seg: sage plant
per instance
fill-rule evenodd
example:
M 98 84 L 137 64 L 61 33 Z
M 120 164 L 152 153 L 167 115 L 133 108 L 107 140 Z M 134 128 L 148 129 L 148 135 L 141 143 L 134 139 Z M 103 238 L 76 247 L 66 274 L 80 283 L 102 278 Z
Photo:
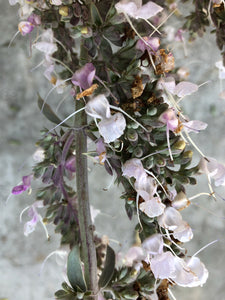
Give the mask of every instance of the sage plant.
M 191 200 L 201 195 L 190 197 L 186 194 L 186 186 L 197 184 L 196 175 L 202 173 L 206 174 L 210 189 L 208 196 L 215 197 L 212 185 L 225 185 L 225 167 L 213 158 L 206 156 L 192 140 L 191 134 L 197 134 L 208 126 L 204 122 L 189 119 L 183 112 L 179 103 L 181 99 L 198 91 L 199 86 L 186 80 L 185 72 L 175 66 L 175 59 L 173 54 L 167 47 L 163 25 L 176 8 L 176 1 L 106 0 L 9 0 L 11 5 L 19 4 L 19 33 L 31 40 L 31 51 L 41 51 L 43 59 L 36 72 L 41 71 L 51 87 L 50 91 L 46 96 L 38 95 L 38 103 L 41 113 L 54 124 L 51 128 L 43 129 L 34 157 L 37 161 L 30 174 L 25 174 L 20 185 L 13 188 L 12 193 L 16 195 L 28 190 L 35 200 L 28 210 L 30 220 L 25 225 L 23 234 L 28 235 L 35 230 L 37 223 L 41 222 L 47 233 L 46 224 L 54 223 L 56 233 L 61 233 L 61 244 L 68 244 L 71 250 L 68 255 L 67 266 L 68 281 L 62 283 L 62 289 L 55 292 L 55 298 L 67 300 L 78 299 L 169 299 L 174 297 L 171 290 L 173 286 L 191 287 L 202 286 L 208 278 L 208 272 L 204 264 L 197 255 L 201 251 L 189 257 L 183 245 L 193 239 L 193 231 L 189 224 L 184 220 L 180 211 L 189 206 Z M 89 204 L 87 159 L 92 159 L 115 178 L 115 183 L 121 185 L 124 191 L 121 197 L 129 219 L 136 218 L 137 222 L 136 229 L 138 236 L 134 245 L 124 254 L 117 255 L 109 243 L 95 232 L 93 221 L 96 211 Z M 69 92 L 74 101 L 74 110 L 64 119 L 54 112 L 55 108 L 50 107 L 47 99 L 57 93 L 63 95 Z M 33 180 L 39 180 L 41 185 L 35 196 L 30 192 Z M 213 8 L 224 5 L 223 1 L 201 1 Z M 201 154 L 201 160 L 197 165 L 192 165 L 192 155 L 197 151 Z M 39 210 L 43 205 L 46 209 L 46 216 L 40 216 Z M 177 39 L 182 41 L 182 30 L 178 29 Z M 88 148 L 88 141 L 92 141 L 95 150 Z M 194 29 L 191 20 L 186 27 Z M 197 12 L 192 15 L 199 18 Z

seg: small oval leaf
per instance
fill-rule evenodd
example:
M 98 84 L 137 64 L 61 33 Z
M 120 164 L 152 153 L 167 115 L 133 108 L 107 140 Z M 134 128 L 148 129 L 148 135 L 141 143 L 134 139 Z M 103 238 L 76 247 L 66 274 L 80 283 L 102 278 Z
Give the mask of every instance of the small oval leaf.
M 107 246 L 107 250 L 106 255 L 105 265 L 99 280 L 99 287 L 102 288 L 106 287 L 110 281 L 114 273 L 115 265 L 115 253 L 113 249 L 109 246 Z
M 56 124 L 58 124 L 62 122 L 62 121 L 53 111 L 50 106 L 46 103 L 44 103 L 44 101 L 40 96 L 38 93 L 38 106 L 39 108 L 43 113 L 48 120 Z M 62 123 L 61 126 L 67 127 L 71 127 L 65 123 Z
M 92 23 L 98 26 L 101 26 L 103 23 L 103 21 L 99 12 L 97 8 L 94 3 L 91 3 L 91 7 L 90 12 L 91 10 L 91 15 Z
M 81 266 L 80 254 L 79 247 L 77 246 L 75 246 L 71 251 L 69 254 L 67 264 L 67 275 L 70 283 L 76 292 L 77 291 L 85 292 L 87 288 L 86 289 L 86 284 L 84 278 L 84 277 Z

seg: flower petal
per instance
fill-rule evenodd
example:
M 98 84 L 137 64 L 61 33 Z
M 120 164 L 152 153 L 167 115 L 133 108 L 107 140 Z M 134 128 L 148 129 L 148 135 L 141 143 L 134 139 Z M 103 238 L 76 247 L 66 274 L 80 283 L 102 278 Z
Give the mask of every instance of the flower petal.
M 129 178 L 134 177 L 137 181 L 140 177 L 144 176 L 148 176 L 147 175 L 142 164 L 141 160 L 136 158 L 134 158 L 132 159 L 128 160 L 123 164 L 122 168 L 123 176 L 127 176 Z
M 106 97 L 102 94 L 101 94 L 90 100 L 88 102 L 85 109 L 86 113 L 94 118 L 103 119 L 110 118 L 111 116 L 110 110 L 110 106 L 108 101 Z
M 151 1 L 149 1 L 149 2 L 140 7 L 135 13 L 135 15 L 134 15 L 136 19 L 140 18 L 145 20 L 150 18 L 154 16 L 158 13 L 162 11 L 163 9 L 162 7 Z
M 174 90 L 174 94 L 178 96 L 179 97 L 183 97 L 191 94 L 197 91 L 198 89 L 198 85 L 194 84 L 190 82 L 185 81 L 181 81 L 183 82 L 178 83 L 175 88 Z
M 126 121 L 122 113 L 117 113 L 115 114 L 109 118 L 101 119 L 103 120 L 98 123 L 99 132 L 102 137 L 103 137 L 105 142 L 108 143 L 115 141 L 118 138 L 122 135 L 126 127 Z
M 80 69 L 75 72 L 71 80 L 73 84 L 80 87 L 85 90 L 91 87 L 92 84 L 95 76 L 96 70 L 93 64 L 91 63 L 87 63 Z
M 161 234 L 154 234 L 144 240 L 142 244 L 143 249 L 147 251 L 149 254 L 153 255 L 157 255 L 162 253 L 163 251 L 163 239 Z
M 153 197 L 153 198 L 147 201 L 143 202 L 139 205 L 140 210 L 144 212 L 145 214 L 151 218 L 153 218 L 162 215 L 166 206 L 162 203 L 159 197 Z

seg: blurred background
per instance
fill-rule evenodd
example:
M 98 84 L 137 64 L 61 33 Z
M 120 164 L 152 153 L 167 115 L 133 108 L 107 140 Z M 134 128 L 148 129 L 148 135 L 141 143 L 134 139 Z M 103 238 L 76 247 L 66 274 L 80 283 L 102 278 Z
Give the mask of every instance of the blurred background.
M 45 126 L 51 128 L 52 124 L 48 123 L 40 113 L 37 107 L 37 91 L 44 97 L 51 87 L 43 78 L 41 67 L 31 73 L 31 69 L 41 61 L 41 57 L 36 53 L 29 57 L 30 38 L 18 36 L 8 49 L 8 44 L 17 30 L 17 6 L 11 7 L 6 0 L 0 2 L 1 17 L 0 22 L 1 37 L 0 44 L 0 64 L 1 68 L 0 77 L 0 168 L 1 172 L 0 191 L 0 299 L 17 300 L 27 300 L 54 299 L 54 292 L 59 288 L 63 280 L 64 264 L 59 263 L 53 255 L 42 268 L 43 260 L 53 251 L 59 248 L 59 236 L 53 234 L 54 228 L 48 226 L 51 237 L 48 242 L 42 227 L 38 225 L 36 231 L 26 238 L 23 233 L 23 226 L 27 219 L 25 214 L 22 224 L 18 218 L 22 210 L 32 203 L 32 196 L 25 193 L 21 195 L 8 197 L 13 186 L 18 185 L 23 175 L 30 174 L 30 168 L 33 162 L 32 155 L 36 149 L 35 142 L 40 138 L 40 130 Z M 198 92 L 187 98 L 182 103 L 184 112 L 193 120 L 197 119 L 208 123 L 208 128 L 198 135 L 193 135 L 193 139 L 207 156 L 215 157 L 219 161 L 225 164 L 225 100 L 219 97 L 225 83 L 218 80 L 218 70 L 215 66 L 215 62 L 221 60 L 220 55 L 215 43 L 215 37 L 208 32 L 202 38 L 190 44 L 186 38 L 187 57 L 185 57 L 182 43 L 173 43 L 172 48 L 175 58 L 176 66 L 186 66 L 190 72 L 189 80 L 197 84 L 208 83 L 199 88 Z M 206 300 L 215 298 L 225 300 L 225 280 L 224 276 L 225 264 L 225 203 L 221 198 L 225 192 L 224 187 L 215 189 L 219 195 L 217 201 L 210 199 L 206 196 L 193 200 L 191 205 L 183 212 L 183 216 L 190 224 L 194 232 L 194 239 L 185 245 L 188 249 L 188 254 L 192 255 L 203 246 L 216 239 L 219 241 L 202 252 L 198 255 L 209 270 L 209 279 L 203 288 L 172 288 L 177 300 L 187 300 L 191 299 Z M 104 191 L 112 179 L 100 166 L 94 166 L 90 164 L 90 193 L 92 205 L 103 212 L 96 219 L 96 228 L 97 232 L 106 234 L 111 240 L 112 247 L 122 251 L 129 247 L 133 238 L 132 229 L 138 220 L 129 221 L 125 214 L 124 204 L 120 197 L 122 190 L 112 187 L 108 191 Z M 188 188 L 188 197 L 200 192 L 209 192 L 206 177 L 201 176 L 197 187 Z M 65 117 L 73 108 L 72 101 L 66 100 L 66 107 L 63 112 Z M 61 98 L 53 93 L 49 99 L 50 103 L 57 105 Z M 173 24 L 178 25 L 177 20 L 173 19 Z M 196 153 L 196 162 L 200 156 Z M 120 242 L 122 246 L 112 240 Z

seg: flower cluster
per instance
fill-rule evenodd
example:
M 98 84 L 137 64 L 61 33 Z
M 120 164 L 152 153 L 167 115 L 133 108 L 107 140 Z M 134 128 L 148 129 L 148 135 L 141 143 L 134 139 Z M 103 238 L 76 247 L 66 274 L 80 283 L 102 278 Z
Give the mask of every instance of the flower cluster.
M 206 157 L 192 140 L 189 134 L 193 132 L 198 133 L 207 127 L 206 123 L 196 120 L 190 120 L 183 113 L 179 102 L 185 97 L 198 91 L 200 86 L 186 80 L 188 72 L 185 68 L 175 69 L 175 57 L 167 48 L 163 35 L 160 21 L 164 15 L 168 16 L 169 12 L 165 5 L 161 6 L 151 1 L 131 0 L 123 0 L 113 3 L 107 0 L 95 1 L 80 1 L 60 0 L 10 1 L 10 5 L 20 4 L 19 14 L 21 18 L 18 27 L 23 36 L 30 35 L 33 48 L 43 53 L 43 59 L 41 64 L 44 68 L 43 74 L 51 84 L 51 89 L 44 99 L 39 95 L 38 104 L 41 111 L 56 127 L 43 131 L 43 135 L 38 144 L 39 148 L 35 155 L 37 162 L 31 175 L 24 176 L 21 184 L 13 188 L 12 193 L 15 195 L 31 189 L 31 179 L 41 179 L 41 187 L 36 194 L 36 202 L 29 207 L 28 214 L 31 219 L 25 225 L 24 232 L 26 236 L 32 232 L 39 221 L 44 224 L 53 222 L 62 236 L 61 243 L 70 245 L 71 249 L 68 259 L 67 274 L 70 285 L 63 283 L 63 289 L 56 292 L 57 299 L 138 299 L 162 300 L 168 298 L 169 285 L 177 285 L 184 287 L 202 286 L 208 278 L 208 272 L 205 266 L 196 255 L 189 257 L 182 245 L 194 238 L 191 226 L 184 220 L 180 211 L 188 207 L 190 203 L 186 190 L 186 184 L 196 185 L 196 175 L 203 173 L 207 175 L 210 188 L 209 196 L 213 195 L 211 182 L 213 178 L 216 186 L 225 185 L 225 166 L 210 157 Z M 89 206 L 87 199 L 87 157 L 102 165 L 124 188 L 123 197 L 127 214 L 130 219 L 137 215 L 138 244 L 132 247 L 122 259 L 122 266 L 106 238 L 100 238 L 91 225 L 99 211 Z M 59 94 L 69 93 L 75 102 L 75 108 L 67 118 L 61 119 L 47 103 L 47 99 L 54 90 Z M 191 144 L 202 156 L 200 162 L 193 166 Z M 211 1 L 210 6 L 213 11 L 224 4 L 220 1 Z M 178 29 L 174 39 L 184 42 L 182 29 Z M 36 210 L 46 205 L 46 214 L 43 219 Z M 94 150 L 87 148 L 87 139 L 94 144 Z M 33 33 L 36 29 L 38 37 L 33 39 Z M 218 64 L 221 76 L 224 69 Z M 72 186 L 76 177 L 76 189 Z M 70 121 L 75 115 L 75 122 Z M 91 220 L 90 210 L 93 214 Z

